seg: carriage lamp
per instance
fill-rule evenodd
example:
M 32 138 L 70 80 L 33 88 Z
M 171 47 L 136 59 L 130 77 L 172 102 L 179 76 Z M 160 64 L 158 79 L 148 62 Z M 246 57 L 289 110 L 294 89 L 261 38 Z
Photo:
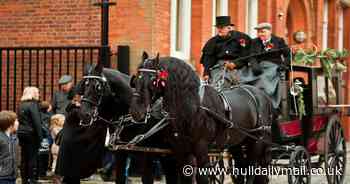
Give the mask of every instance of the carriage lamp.
M 281 12 L 277 14 L 277 15 L 279 19 L 279 20 L 283 20 L 284 14 L 285 13 Z
M 306 36 L 305 32 L 301 31 L 298 31 L 294 33 L 293 36 L 294 41 L 298 43 L 303 43 L 305 41 L 306 37 Z

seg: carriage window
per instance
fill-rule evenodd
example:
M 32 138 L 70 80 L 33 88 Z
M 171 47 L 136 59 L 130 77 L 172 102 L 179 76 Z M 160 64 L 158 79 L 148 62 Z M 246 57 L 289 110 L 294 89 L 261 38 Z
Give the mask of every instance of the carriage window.
M 332 104 L 335 105 L 336 103 L 336 93 L 335 86 L 332 82 L 332 81 L 328 79 L 328 91 L 327 93 L 326 86 L 326 80 L 324 75 L 321 75 L 317 76 L 317 95 L 318 105 L 328 105 Z M 327 101 L 327 94 L 328 96 L 328 104 Z
M 191 0 L 172 0 L 171 3 L 171 55 L 175 57 L 177 57 L 181 59 L 188 60 L 190 57 L 190 45 L 191 23 Z

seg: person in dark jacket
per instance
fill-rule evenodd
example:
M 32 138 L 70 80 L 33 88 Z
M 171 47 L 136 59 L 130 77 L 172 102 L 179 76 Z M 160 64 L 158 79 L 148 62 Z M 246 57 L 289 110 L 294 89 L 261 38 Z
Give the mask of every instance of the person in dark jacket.
M 70 94 L 73 87 L 73 77 L 69 75 L 63 75 L 58 82 L 59 84 L 60 91 L 58 91 L 53 94 L 52 103 L 52 112 L 55 114 L 65 114 L 66 112 L 66 108 L 70 102 L 71 101 L 67 98 Z
M 48 175 L 46 174 L 53 174 L 51 173 L 47 173 L 47 171 L 49 171 L 50 162 L 51 146 L 53 144 L 53 140 L 51 136 L 49 126 L 50 128 L 50 120 L 53 115 L 51 111 L 51 105 L 49 102 L 45 101 L 41 101 L 40 106 L 40 110 L 42 122 L 42 126 L 43 140 L 39 149 L 38 164 L 38 170 L 39 177 L 44 177 Z
M 245 34 L 238 31 L 233 30 L 234 26 L 230 21 L 230 16 L 217 16 L 216 21 L 217 35 L 208 40 L 202 50 L 202 54 L 200 62 L 204 66 L 204 70 L 203 79 L 207 80 L 217 88 L 221 88 L 221 85 L 229 86 L 235 83 L 235 75 L 231 72 L 234 68 L 238 69 L 244 66 L 246 63 L 245 61 L 241 61 L 232 63 L 231 61 L 249 54 L 250 38 L 249 36 Z M 224 76 L 226 80 L 222 80 Z
M 260 23 L 256 28 L 258 35 L 258 37 L 252 40 L 250 50 L 250 55 L 256 55 L 255 57 L 251 57 L 249 63 L 259 66 L 257 67 L 247 67 L 239 71 L 239 77 L 242 83 L 246 83 L 251 84 L 261 89 L 267 93 L 271 98 L 274 109 L 278 109 L 281 99 L 280 88 L 279 83 L 284 70 L 290 65 L 290 50 L 289 48 L 283 39 L 272 34 L 272 27 L 270 23 Z
M 39 92 L 38 88 L 34 87 L 25 87 L 18 110 L 18 115 L 19 127 L 17 133 L 19 140 L 19 144 L 21 147 L 21 175 L 23 184 L 30 184 L 37 183 L 37 176 L 36 174 L 37 170 L 37 166 L 38 152 L 43 138 L 42 131 L 41 117 L 39 103 Z
M 1 111 L 0 114 L 0 183 L 3 184 L 15 184 L 16 182 L 16 153 L 15 149 L 16 145 L 16 137 L 14 133 L 17 131 L 18 125 L 17 117 L 15 113 L 10 111 Z

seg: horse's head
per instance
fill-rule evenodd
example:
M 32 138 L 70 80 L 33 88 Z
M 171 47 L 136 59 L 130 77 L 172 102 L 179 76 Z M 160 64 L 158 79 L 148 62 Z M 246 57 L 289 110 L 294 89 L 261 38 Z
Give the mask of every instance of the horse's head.
M 80 83 L 80 92 L 82 96 L 81 103 L 81 110 L 80 117 L 83 125 L 90 125 L 99 118 L 99 113 L 101 110 L 101 103 L 103 102 L 104 98 L 111 94 L 111 89 L 109 84 L 106 78 L 103 74 L 103 68 L 100 64 L 96 66 L 92 66 L 87 69 L 81 82 Z
M 139 65 L 137 74 L 133 76 L 130 82 L 131 87 L 136 88 L 133 94 L 130 112 L 135 120 L 140 121 L 144 119 L 146 115 L 149 111 L 151 107 L 153 102 L 154 102 L 159 98 L 163 96 L 165 88 L 167 87 L 168 71 L 163 67 L 159 61 L 159 54 L 154 58 L 149 58 L 147 53 L 144 51 L 143 56 L 142 63 Z

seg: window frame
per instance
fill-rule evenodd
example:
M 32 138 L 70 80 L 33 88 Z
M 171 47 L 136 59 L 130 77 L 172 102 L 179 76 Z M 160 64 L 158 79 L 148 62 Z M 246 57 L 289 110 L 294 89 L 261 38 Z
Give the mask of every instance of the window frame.
M 246 30 L 247 34 L 253 38 L 255 38 L 257 35 L 257 33 L 255 29 L 254 29 L 257 25 L 258 24 L 259 8 L 259 0 L 246 0 L 246 20 L 245 18 L 246 24 Z M 253 10 L 254 10 L 254 12 L 250 12 Z
M 328 11 L 329 6 L 329 2 L 328 0 L 324 0 L 323 8 L 322 27 L 322 49 L 326 49 L 328 46 L 328 31 L 329 15 L 328 17 L 329 13 L 329 9 Z
M 215 36 L 216 34 L 216 26 L 215 28 L 216 20 L 216 16 L 228 16 L 229 14 L 229 0 L 220 0 L 218 1 L 220 1 L 220 11 L 219 13 L 221 14 L 218 14 L 217 9 L 217 1 L 219 0 L 216 0 L 212 0 L 212 21 L 213 25 L 212 30 L 212 36 Z
M 170 39 L 171 42 L 170 47 L 170 55 L 177 58 L 189 61 L 190 60 L 191 38 L 191 15 L 192 11 L 191 8 L 192 1 L 190 0 L 179 0 L 180 1 L 182 1 L 183 5 L 182 16 L 184 22 L 183 23 L 183 31 L 182 29 L 183 42 L 182 47 L 181 45 L 182 50 L 177 50 L 177 39 L 178 41 L 177 34 L 177 26 L 178 19 L 177 14 L 178 8 L 178 0 L 175 0 L 171 0 L 171 19 L 170 30 L 171 28 Z

